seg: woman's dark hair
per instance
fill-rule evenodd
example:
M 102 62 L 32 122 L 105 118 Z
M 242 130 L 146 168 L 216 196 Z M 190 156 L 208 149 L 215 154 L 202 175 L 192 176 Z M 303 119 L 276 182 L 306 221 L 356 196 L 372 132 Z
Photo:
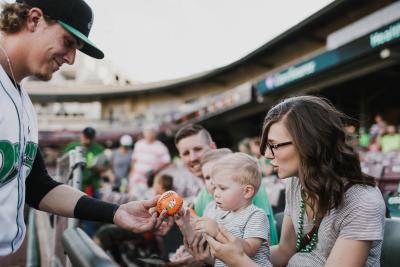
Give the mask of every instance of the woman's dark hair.
M 332 104 L 326 99 L 313 96 L 298 96 L 286 99 L 269 110 L 264 121 L 260 153 L 265 154 L 269 130 L 272 124 L 282 120 L 293 139 L 293 143 L 299 153 L 300 163 L 298 174 L 301 186 L 302 198 L 312 208 L 316 219 L 322 219 L 332 208 L 337 208 L 342 204 L 346 185 L 360 184 L 364 185 L 375 186 L 375 182 L 373 178 L 362 173 L 358 155 L 346 141 L 346 134 L 343 123 L 348 117 L 334 108 Z

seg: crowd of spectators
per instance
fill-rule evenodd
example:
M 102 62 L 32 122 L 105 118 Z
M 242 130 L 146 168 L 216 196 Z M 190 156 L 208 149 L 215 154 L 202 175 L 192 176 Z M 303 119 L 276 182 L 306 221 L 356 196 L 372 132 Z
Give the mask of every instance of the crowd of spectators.
M 174 190 L 183 197 L 186 206 L 196 208 L 196 212 L 201 216 L 209 202 L 213 200 L 206 178 L 201 172 L 197 173 L 196 166 L 200 165 L 201 157 L 190 155 L 192 159 L 184 159 L 189 156 L 180 153 L 180 158 L 176 158 L 172 161 L 167 146 L 157 139 L 157 126 L 149 123 L 143 130 L 143 137 L 135 141 L 129 134 L 121 136 L 118 147 L 111 149 L 104 149 L 95 143 L 95 130 L 89 127 L 83 130 L 80 142 L 68 145 L 67 151 L 79 145 L 83 146 L 87 164 L 84 173 L 82 190 L 88 194 L 102 199 L 109 202 L 120 204 L 133 200 L 147 199 L 160 194 L 169 190 Z M 400 136 L 395 125 L 386 123 L 379 114 L 369 130 L 362 127 L 358 130 L 352 125 L 346 127 L 348 141 L 360 156 L 362 171 L 376 178 L 379 187 L 383 193 L 396 191 L 400 175 L 400 170 L 396 170 L 396 166 L 400 166 Z M 181 233 L 176 228 L 167 234 L 132 234 L 113 225 L 93 226 L 84 230 L 104 249 L 110 252 L 114 259 L 123 265 L 129 260 L 121 258 L 125 251 L 134 250 L 130 258 L 136 258 L 138 253 L 145 257 L 149 257 L 154 253 L 165 260 L 172 259 L 178 262 L 191 255 L 182 246 L 174 253 L 178 245 L 183 242 Z M 271 209 L 266 208 L 266 214 L 270 214 L 268 225 L 272 226 L 271 232 L 268 237 L 271 244 L 277 244 L 278 238 L 273 218 L 274 214 L 281 212 L 285 209 L 285 180 L 279 179 L 275 169 L 270 160 L 260 154 L 260 136 L 243 138 L 234 149 L 248 155 L 255 160 L 260 168 L 260 189 L 265 192 Z M 385 182 L 385 173 L 392 174 L 390 182 Z M 178 243 L 168 248 L 168 238 Z M 121 244 L 130 244 L 127 249 L 121 248 Z M 393 178 L 393 172 L 397 171 L 399 176 Z M 210 143 L 207 149 L 212 149 L 214 145 Z M 204 148 L 198 147 L 199 151 Z

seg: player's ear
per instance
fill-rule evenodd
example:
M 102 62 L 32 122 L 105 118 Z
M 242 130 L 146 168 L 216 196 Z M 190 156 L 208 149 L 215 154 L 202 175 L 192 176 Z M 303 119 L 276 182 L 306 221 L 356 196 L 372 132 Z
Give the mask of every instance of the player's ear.
M 34 32 L 36 29 L 40 21 L 43 17 L 44 16 L 42 10 L 38 8 L 31 8 L 28 14 L 27 21 L 27 27 L 29 31 Z

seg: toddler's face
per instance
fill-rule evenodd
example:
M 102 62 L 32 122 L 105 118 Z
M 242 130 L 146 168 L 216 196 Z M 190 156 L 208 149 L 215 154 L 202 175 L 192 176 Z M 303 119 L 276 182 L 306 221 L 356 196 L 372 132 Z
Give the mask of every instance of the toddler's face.
M 217 206 L 224 210 L 236 211 L 242 207 L 246 204 L 248 200 L 244 197 L 245 191 L 244 185 L 239 184 L 239 183 L 234 181 L 232 177 L 233 173 L 222 171 L 218 171 L 214 177 L 213 175 L 213 180 L 215 187 L 214 196 Z
M 211 178 L 211 172 L 213 165 L 211 162 L 209 162 L 203 165 L 201 170 L 202 170 L 203 177 L 208 193 L 212 195 L 214 194 L 215 187 L 212 179 Z

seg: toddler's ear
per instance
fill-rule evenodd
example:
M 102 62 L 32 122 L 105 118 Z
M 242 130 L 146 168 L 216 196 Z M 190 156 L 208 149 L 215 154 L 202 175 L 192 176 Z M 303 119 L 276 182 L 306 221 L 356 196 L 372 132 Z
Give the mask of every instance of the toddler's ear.
M 251 199 L 255 194 L 255 188 L 251 185 L 246 185 L 244 189 L 244 198 L 247 199 Z

